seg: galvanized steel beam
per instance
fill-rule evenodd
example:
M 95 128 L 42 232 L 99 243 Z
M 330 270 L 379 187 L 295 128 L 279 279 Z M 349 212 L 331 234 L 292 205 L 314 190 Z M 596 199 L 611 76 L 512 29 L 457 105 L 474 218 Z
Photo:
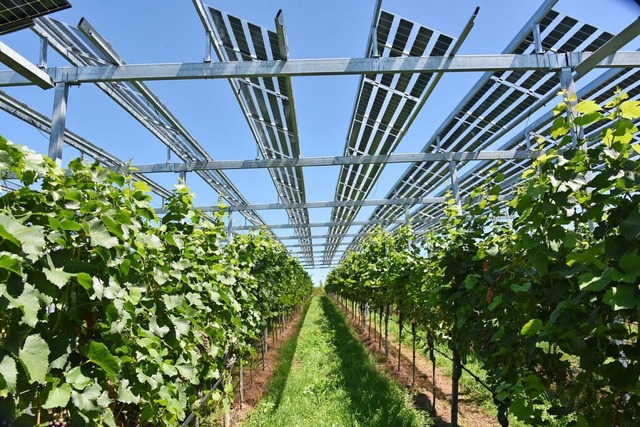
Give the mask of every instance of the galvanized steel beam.
M 272 61 L 242 61 L 220 62 L 132 64 L 115 66 L 90 66 L 49 68 L 46 73 L 52 76 L 54 82 L 67 82 L 71 84 L 123 81 L 177 80 L 309 76 L 381 74 L 443 72 L 468 72 L 524 70 L 540 70 L 552 72 L 563 67 L 575 67 L 589 59 L 594 52 L 572 52 L 570 53 L 469 55 L 416 57 L 344 58 L 278 60 Z M 640 66 L 640 52 L 618 52 L 608 56 L 596 64 L 593 68 L 631 68 Z M 13 71 L 1 71 L 0 76 L 0 86 L 30 85 L 34 83 Z
M 54 82 L 50 75 L 29 61 L 18 53 L 2 42 L 0 42 L 0 61 L 33 84 L 38 86 L 43 89 L 49 89 L 54 87 Z
M 61 165 L 62 153 L 64 138 L 67 109 L 68 91 L 69 85 L 65 83 L 56 83 L 54 95 L 54 101 L 52 117 L 51 130 L 49 143 L 48 156 L 53 159 L 58 166 Z
M 381 155 L 369 155 L 337 156 L 277 159 L 241 160 L 225 160 L 201 162 L 166 163 L 143 165 L 131 165 L 113 168 L 114 171 L 122 173 L 132 172 L 141 173 L 177 173 L 185 171 L 243 169 L 332 166 L 361 164 L 402 163 L 441 161 L 472 161 L 522 159 L 536 159 L 541 153 L 537 151 L 517 150 L 502 151 L 449 152 L 412 153 Z
M 308 226 L 314 228 L 320 227 L 341 226 L 359 226 L 371 224 L 389 225 L 396 224 L 404 224 L 407 222 L 403 220 L 395 220 L 391 221 L 364 221 L 342 222 L 328 222 L 320 223 L 298 224 L 274 224 L 267 226 L 271 229 L 275 229 L 304 228 Z M 233 228 L 237 231 L 260 229 L 260 226 L 238 226 Z M 413 220 L 411 224 L 419 224 L 422 222 Z
M 583 60 L 573 68 L 573 70 L 578 78 L 588 72 L 603 60 L 613 53 L 617 51 L 636 38 L 640 33 L 640 17 L 637 17 L 633 22 L 599 48 L 591 55 Z
M 320 208 L 343 207 L 356 207 L 367 206 L 390 205 L 404 205 L 431 204 L 446 203 L 446 197 L 426 197 L 424 198 L 388 199 L 372 199 L 359 201 L 357 200 L 331 201 L 325 201 L 298 203 L 253 204 L 242 206 L 229 206 L 221 208 L 217 206 L 205 206 L 197 207 L 197 209 L 208 212 L 222 210 L 231 212 L 235 211 L 256 210 L 302 209 L 305 208 Z

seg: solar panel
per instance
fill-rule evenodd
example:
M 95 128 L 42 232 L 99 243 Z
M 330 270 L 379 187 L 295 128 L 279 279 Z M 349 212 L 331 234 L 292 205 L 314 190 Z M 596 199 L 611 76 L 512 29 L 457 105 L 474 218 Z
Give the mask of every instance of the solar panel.
M 420 110 L 428 95 L 428 90 L 434 79 L 434 73 L 403 73 L 394 75 L 386 74 L 369 74 L 362 77 L 344 152 L 344 156 L 365 154 L 370 155 L 389 154 L 395 150 L 406 130 Z M 425 27 L 383 10 L 378 18 L 376 37 L 378 54 L 383 57 L 416 56 L 442 56 L 450 53 L 454 38 Z M 369 164 L 342 166 L 334 200 L 362 200 L 367 197 L 384 168 L 383 164 L 370 165 Z M 330 261 L 336 248 L 349 227 L 345 226 L 336 226 L 329 229 L 329 233 L 338 235 L 328 240 L 328 250 L 325 254 L 325 262 Z M 348 222 L 353 220 L 359 211 L 360 207 L 337 207 L 332 210 L 331 219 L 337 222 Z M 367 56 L 373 56 L 373 46 Z
M 253 134 L 263 158 L 298 158 L 300 153 L 293 95 L 289 78 L 281 77 L 262 77 L 243 79 L 229 79 L 231 84 Z M 277 33 L 211 7 L 205 7 L 205 21 L 211 25 L 217 54 L 222 61 L 282 60 L 284 50 Z M 306 199 L 304 179 L 302 169 L 298 167 L 268 169 L 277 192 L 283 203 L 304 203 Z M 307 255 L 308 259 L 312 259 L 311 232 L 309 227 L 295 228 L 301 245 L 306 245 L 303 250 Z M 287 209 L 287 214 L 292 224 L 309 224 L 308 209 Z
M 484 74 L 473 89 L 429 140 L 422 151 L 444 150 L 449 151 L 468 151 L 485 149 L 495 143 L 503 136 L 554 97 L 560 88 L 558 74 L 540 71 L 506 71 Z M 564 52 L 577 50 L 592 51 L 606 43 L 613 35 L 553 10 L 548 10 L 539 20 L 542 47 L 546 50 Z M 413 163 L 387 194 L 386 198 L 407 198 L 418 192 L 426 196 L 432 195 L 449 184 L 449 162 Z M 519 40 L 515 39 L 504 53 L 531 54 L 535 52 L 533 28 L 525 29 L 524 36 Z M 370 218 L 383 219 L 394 219 L 405 212 L 394 206 L 379 206 L 372 214 Z M 365 234 L 370 230 L 365 226 L 360 232 Z M 432 206 L 423 209 L 431 210 L 436 208 Z
M 0 35 L 19 30 L 30 26 L 35 18 L 71 7 L 71 4 L 65 0 L 0 0 Z
M 501 184 L 503 190 L 502 195 L 509 195 L 520 180 L 522 172 L 531 165 L 531 160 L 513 160 L 506 162 L 499 163 L 489 161 L 479 162 L 459 175 L 459 185 L 461 198 L 469 195 L 472 191 L 483 184 L 487 177 L 501 174 L 505 177 Z M 616 88 L 621 88 L 628 94 L 630 99 L 640 100 L 640 75 L 637 69 L 611 69 L 606 72 L 577 92 L 579 99 L 590 99 L 602 106 L 611 101 Z M 530 144 L 535 148 L 536 142 L 527 142 L 527 135 L 532 133 L 543 135 L 548 134 L 555 116 L 552 111 L 547 111 L 544 115 L 528 126 L 497 149 L 504 150 L 525 149 Z M 415 209 L 411 214 L 411 218 L 415 220 L 427 216 L 433 218 L 443 218 L 442 208 L 436 205 L 424 205 Z M 372 215 L 372 220 L 393 220 L 404 213 L 404 207 L 390 205 L 389 209 L 379 210 L 377 216 Z M 587 139 L 596 135 L 612 123 L 605 121 L 601 121 L 583 129 Z M 441 182 L 438 190 L 432 196 L 442 196 L 450 189 L 450 185 L 445 185 Z M 414 232 L 436 226 L 437 224 L 422 224 L 414 227 Z M 351 245 L 356 246 L 367 233 L 361 232 Z M 446 172 L 443 181 L 450 180 Z M 636 133 L 635 139 L 640 139 L 640 133 Z

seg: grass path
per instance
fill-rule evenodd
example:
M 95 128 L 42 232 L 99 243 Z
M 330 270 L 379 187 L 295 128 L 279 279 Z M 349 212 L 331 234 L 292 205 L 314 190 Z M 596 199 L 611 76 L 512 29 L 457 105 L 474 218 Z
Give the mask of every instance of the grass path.
M 345 319 L 327 297 L 316 297 L 312 301 L 298 337 L 283 346 L 281 359 L 268 393 L 258 405 L 242 426 L 290 426 L 294 427 L 313 426 L 422 426 L 431 424 L 428 417 L 410 407 L 410 396 L 378 371 L 374 361 L 358 340 L 353 336 Z

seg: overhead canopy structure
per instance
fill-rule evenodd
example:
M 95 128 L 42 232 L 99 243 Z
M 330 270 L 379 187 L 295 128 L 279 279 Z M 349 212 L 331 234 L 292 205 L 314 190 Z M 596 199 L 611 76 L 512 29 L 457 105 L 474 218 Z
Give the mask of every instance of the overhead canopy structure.
M 361 77 L 359 90 L 345 147 L 344 155 L 385 155 L 393 152 L 429 96 L 438 80 L 433 73 L 401 73 L 399 74 L 368 74 Z M 385 11 L 381 11 L 375 27 L 374 40 L 369 43 L 367 55 L 385 57 L 408 56 L 443 56 L 450 53 L 454 39 L 438 32 L 414 23 Z M 342 166 L 335 194 L 336 201 L 353 200 L 362 200 L 367 197 L 381 173 L 385 164 L 361 164 Z M 353 221 L 359 210 L 359 206 L 341 206 L 333 209 L 331 216 L 332 221 L 346 222 Z M 331 261 L 334 250 L 341 241 L 340 236 L 329 238 L 324 256 L 325 263 Z M 345 234 L 350 226 L 330 227 L 329 234 Z
M 49 155 L 60 163 L 64 143 L 118 171 L 131 172 L 164 199 L 171 193 L 152 173 L 197 174 L 233 215 L 243 215 L 246 224 L 227 223 L 231 232 L 241 232 L 265 226 L 308 267 L 333 266 L 350 250 L 356 250 L 363 237 L 375 227 L 391 229 L 411 222 L 417 239 L 439 223 L 449 193 L 460 204 L 490 177 L 502 178 L 498 204 L 508 200 L 523 171 L 541 151 L 540 139 L 549 133 L 554 117 L 551 110 L 559 90 L 606 105 L 618 87 L 633 99 L 640 99 L 640 52 L 619 50 L 640 35 L 640 22 L 637 18 L 616 35 L 554 10 L 557 0 L 545 0 L 500 54 L 464 56 L 458 53 L 474 23 L 476 11 L 456 39 L 382 9 L 382 0 L 375 3 L 364 58 L 290 59 L 282 10 L 277 13 L 272 31 L 198 1 L 192 0 L 208 44 L 204 61 L 192 63 L 128 64 L 84 17 L 77 26 L 27 13 L 27 4 L 37 3 L 48 11 L 52 2 L 0 1 L 0 32 L 32 23 L 34 32 L 42 39 L 40 64 L 31 64 L 4 45 L 0 45 L 0 60 L 12 69 L 0 72 L 0 86 L 29 85 L 52 88 L 54 107 L 50 117 L 0 91 L 0 109 L 50 135 Z M 256 159 L 216 160 L 146 84 L 145 80 L 222 79 L 227 79 L 256 145 Z M 68 86 L 92 83 L 152 134 L 167 151 L 167 162 L 156 164 L 140 162 L 129 165 L 106 149 L 65 128 Z M 303 157 L 292 80 L 296 76 L 360 75 L 343 151 L 322 157 Z M 484 71 L 480 78 L 415 154 L 394 152 L 416 120 L 430 121 L 428 102 L 433 91 L 448 72 Z M 267 168 L 279 200 L 263 204 L 244 195 L 224 170 Z M 308 197 L 304 173 L 309 167 L 339 167 L 337 179 L 327 184 L 336 189 L 331 201 Z M 407 167 L 383 198 L 369 197 L 389 163 L 407 163 Z M 52 46 L 71 66 L 47 67 L 47 47 Z M 286 212 L 286 224 L 266 220 L 257 211 L 280 210 Z M 310 209 L 324 209 L 330 212 L 328 220 L 310 221 Z M 604 120 L 582 130 L 587 137 L 597 134 L 608 124 Z M 217 204 L 199 206 L 206 211 L 219 210 Z M 8 3 L 20 6 L 12 19 Z M 13 183 L 3 183 L 2 191 L 12 191 Z M 575 81 L 587 81 L 576 91 Z M 373 208 L 367 216 L 362 207 Z M 544 140 L 545 147 L 554 141 Z
M 255 139 L 262 158 L 267 159 L 290 158 L 300 158 L 300 149 L 293 91 L 290 79 L 286 77 L 270 78 L 229 79 L 232 87 Z M 203 4 L 196 2 L 202 20 L 211 36 L 216 53 L 221 61 L 286 60 L 288 55 L 282 11 L 278 12 L 275 21 L 279 32 L 274 32 L 250 23 Z M 301 167 L 285 167 L 269 171 L 278 194 L 283 203 L 302 203 L 306 201 L 304 177 Z M 309 226 L 295 229 L 301 244 L 306 244 L 304 251 L 311 262 L 313 255 Z M 309 222 L 309 216 L 306 208 L 286 208 L 288 216 L 293 224 L 305 224 Z
M 422 152 L 485 150 L 499 142 L 501 138 L 556 96 L 561 87 L 560 74 L 541 71 L 506 71 L 485 73 L 424 146 Z M 546 6 L 540 8 L 504 50 L 502 54 L 526 54 L 552 52 L 594 51 L 602 47 L 613 35 L 550 9 Z M 452 168 L 464 167 L 453 162 L 437 162 L 417 162 L 409 166 L 402 176 L 387 194 L 386 198 L 404 198 L 413 197 L 417 194 L 442 196 L 447 191 L 453 190 L 450 180 Z M 494 168 L 495 164 L 486 163 L 467 170 L 459 176 L 458 191 L 466 195 L 485 179 L 488 169 Z M 403 206 L 380 206 L 371 214 L 371 219 L 382 220 L 394 219 L 405 214 Z M 515 160 L 504 164 L 500 169 L 507 179 L 517 177 L 529 163 L 525 160 Z M 499 149 L 531 148 L 525 145 L 505 145 Z M 431 208 L 424 207 L 419 209 L 419 215 L 434 212 Z M 370 227 L 364 227 L 355 243 L 370 231 Z
M 103 82 L 96 84 L 99 88 L 166 145 L 170 153 L 174 153 L 183 161 L 208 161 L 213 160 L 204 149 L 160 100 L 143 82 Z M 49 18 L 39 18 L 32 29 L 73 65 L 84 66 L 99 64 L 123 65 L 126 63 L 111 46 L 86 19 L 82 19 L 77 27 L 72 26 Z M 228 203 L 232 205 L 248 203 L 244 197 L 231 181 L 220 171 L 197 171 L 198 175 L 206 182 Z M 242 214 L 253 224 L 258 226 L 267 225 L 256 212 L 246 211 Z M 60 153 L 53 153 L 53 157 L 57 157 Z

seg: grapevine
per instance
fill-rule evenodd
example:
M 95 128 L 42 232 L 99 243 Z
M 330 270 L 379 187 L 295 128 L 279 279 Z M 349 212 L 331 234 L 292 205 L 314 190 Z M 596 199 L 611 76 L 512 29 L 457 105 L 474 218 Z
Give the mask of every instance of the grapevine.
M 379 250 L 381 233 L 374 233 L 365 240 L 359 253 L 350 253 L 342 264 L 330 273 L 326 289 L 352 301 L 367 301 L 375 306 L 391 305 L 406 316 L 413 317 L 431 338 L 448 346 L 454 358 L 454 385 L 456 380 L 455 361 L 473 357 L 483 364 L 502 426 L 509 424 L 508 413 L 531 425 L 564 424 L 582 426 L 632 425 L 640 416 L 640 360 L 638 327 L 640 308 L 640 167 L 638 161 L 640 146 L 632 137 L 639 132 L 635 124 L 640 116 L 640 104 L 619 92 L 604 110 L 592 101 L 580 101 L 575 107 L 576 115 L 564 115 L 567 103 L 559 104 L 551 134 L 557 145 L 550 147 L 538 147 L 541 151 L 506 204 L 499 201 L 504 192 L 499 174 L 493 174 L 473 193 L 460 213 L 454 200 L 450 200 L 443 223 L 424 238 L 420 252 L 402 245 L 386 244 L 388 251 Z M 595 138 L 575 139 L 597 123 L 609 123 Z M 385 239 L 402 241 L 403 231 Z M 408 277 L 409 286 L 399 277 Z
M 264 263 L 277 262 L 287 267 L 286 280 L 280 282 L 277 267 L 269 283 L 259 283 L 247 266 L 234 258 L 235 250 L 223 247 L 225 236 L 222 212 L 209 219 L 193 208 L 193 197 L 185 186 L 178 186 L 164 207 L 165 215 L 156 217 L 147 185 L 99 166 L 76 160 L 69 163 L 69 175 L 48 159 L 22 147 L 0 139 L 0 173 L 5 178 L 12 174 L 23 186 L 0 197 L 0 345 L 0 413 L 28 425 L 178 425 L 197 405 L 197 393 L 210 387 L 225 371 L 225 354 L 244 352 L 266 318 L 285 312 L 301 302 L 311 290 L 311 281 L 298 264 L 280 250 L 278 259 L 264 258 Z M 248 235 L 247 241 L 257 238 L 264 247 L 277 245 L 273 240 Z M 269 293 L 273 302 L 264 305 L 256 292 Z

